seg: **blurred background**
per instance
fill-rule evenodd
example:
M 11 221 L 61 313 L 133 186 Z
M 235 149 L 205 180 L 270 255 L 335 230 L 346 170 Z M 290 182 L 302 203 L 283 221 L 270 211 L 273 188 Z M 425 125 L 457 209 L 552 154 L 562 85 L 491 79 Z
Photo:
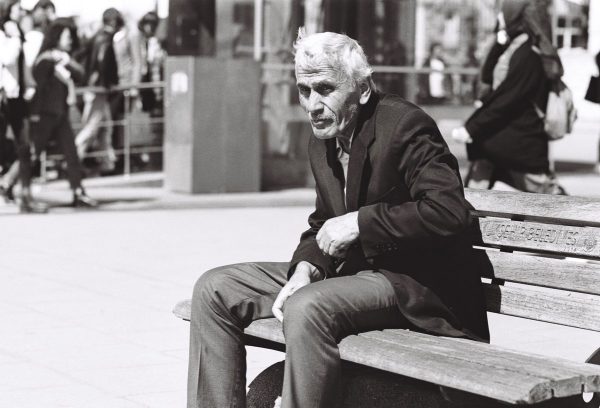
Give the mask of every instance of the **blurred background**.
M 87 176 L 125 175 L 142 172 L 162 172 L 168 190 L 188 193 L 262 191 L 293 187 L 310 187 L 312 182 L 305 148 L 311 132 L 298 103 L 293 74 L 292 44 L 299 27 L 305 26 L 308 32 L 327 31 L 344 32 L 361 43 L 375 69 L 375 81 L 381 91 L 398 94 L 420 105 L 433 116 L 446 137 L 473 112 L 479 89 L 479 67 L 492 41 L 499 0 L 101 0 L 90 2 L 54 0 L 57 17 L 71 17 L 84 44 L 102 27 L 102 11 L 112 6 L 122 15 L 124 25 L 114 37 L 120 82 L 107 90 L 78 86 L 79 103 L 72 108 L 71 119 L 75 133 L 83 127 L 81 116 L 86 92 L 106 92 L 122 102 L 107 112 L 97 132 L 107 132 L 117 158 L 114 164 L 106 166 L 103 147 L 93 143 L 82 158 Z M 590 77 L 599 73 L 593 59 L 600 48 L 600 3 L 596 0 L 555 0 L 552 15 L 553 39 L 565 67 L 564 80 L 573 91 L 579 116 L 572 134 L 551 144 L 551 157 L 558 171 L 582 171 L 588 174 L 596 172 L 599 158 L 600 106 L 583 99 Z M 60 151 L 49 146 L 38 173 L 40 183 L 65 177 Z M 159 22 L 147 33 L 142 32 L 140 21 L 149 12 L 155 13 Z M 464 145 L 455 144 L 447 137 L 448 142 L 464 168 L 466 161 Z M 435 90 L 431 88 L 430 75 L 435 71 L 444 77 Z M 27 14 L 35 7 L 37 0 L 23 0 L 21 4 Z M 443 64 L 432 69 L 432 57 Z

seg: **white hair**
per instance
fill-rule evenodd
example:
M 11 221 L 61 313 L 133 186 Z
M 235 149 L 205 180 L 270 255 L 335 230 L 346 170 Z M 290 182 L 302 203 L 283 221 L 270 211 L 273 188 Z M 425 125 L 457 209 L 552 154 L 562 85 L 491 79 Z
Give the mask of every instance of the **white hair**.
M 372 77 L 373 71 L 362 48 L 357 41 L 344 34 L 330 32 L 326 32 L 306 35 L 303 26 L 298 31 L 298 35 L 294 44 L 296 68 L 301 67 L 308 69 L 324 65 L 340 71 L 340 81 L 344 82 L 350 80 L 357 84 L 367 83 L 373 91 L 375 87 Z

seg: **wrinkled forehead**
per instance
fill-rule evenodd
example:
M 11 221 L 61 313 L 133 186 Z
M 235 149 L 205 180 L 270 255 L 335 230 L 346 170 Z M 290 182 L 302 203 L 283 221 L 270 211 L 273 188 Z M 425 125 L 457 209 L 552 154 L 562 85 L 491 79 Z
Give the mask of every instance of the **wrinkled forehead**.
M 340 65 L 338 61 L 332 59 L 325 56 L 317 56 L 319 55 L 300 57 L 297 54 L 295 64 L 295 69 L 296 79 L 298 83 L 308 81 L 315 81 L 315 80 L 331 82 L 337 84 L 347 83 L 351 78 Z

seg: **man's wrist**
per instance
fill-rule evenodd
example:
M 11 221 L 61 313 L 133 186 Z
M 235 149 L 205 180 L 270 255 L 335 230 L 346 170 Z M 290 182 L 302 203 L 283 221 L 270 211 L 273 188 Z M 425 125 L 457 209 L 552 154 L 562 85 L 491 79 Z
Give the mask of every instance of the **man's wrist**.
M 300 267 L 305 270 L 308 274 L 312 282 L 322 280 L 325 278 L 325 275 L 319 268 L 312 264 L 306 261 L 300 261 L 296 267 L 296 271 Z

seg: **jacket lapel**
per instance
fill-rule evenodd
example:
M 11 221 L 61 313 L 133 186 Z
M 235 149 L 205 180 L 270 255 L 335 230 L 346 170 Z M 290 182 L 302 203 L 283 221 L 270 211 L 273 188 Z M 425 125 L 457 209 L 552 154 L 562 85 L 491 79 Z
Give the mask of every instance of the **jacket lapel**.
M 313 144 L 314 152 L 314 157 L 317 159 L 312 163 L 315 167 L 315 176 L 323 188 L 323 193 L 327 195 L 328 200 L 331 204 L 335 216 L 346 214 L 346 207 L 344 201 L 344 179 L 343 170 L 336 156 L 336 144 L 335 139 L 320 140 L 314 138 Z
M 368 182 L 368 177 L 365 173 L 365 162 L 368 156 L 368 152 L 369 146 L 373 143 L 375 136 L 375 122 L 374 113 L 379 97 L 374 93 L 371 97 L 368 102 L 361 110 L 358 120 L 354 138 L 351 148 L 348 169 L 346 191 L 346 204 L 348 212 L 357 211 L 359 207 L 360 194 L 363 183 Z

